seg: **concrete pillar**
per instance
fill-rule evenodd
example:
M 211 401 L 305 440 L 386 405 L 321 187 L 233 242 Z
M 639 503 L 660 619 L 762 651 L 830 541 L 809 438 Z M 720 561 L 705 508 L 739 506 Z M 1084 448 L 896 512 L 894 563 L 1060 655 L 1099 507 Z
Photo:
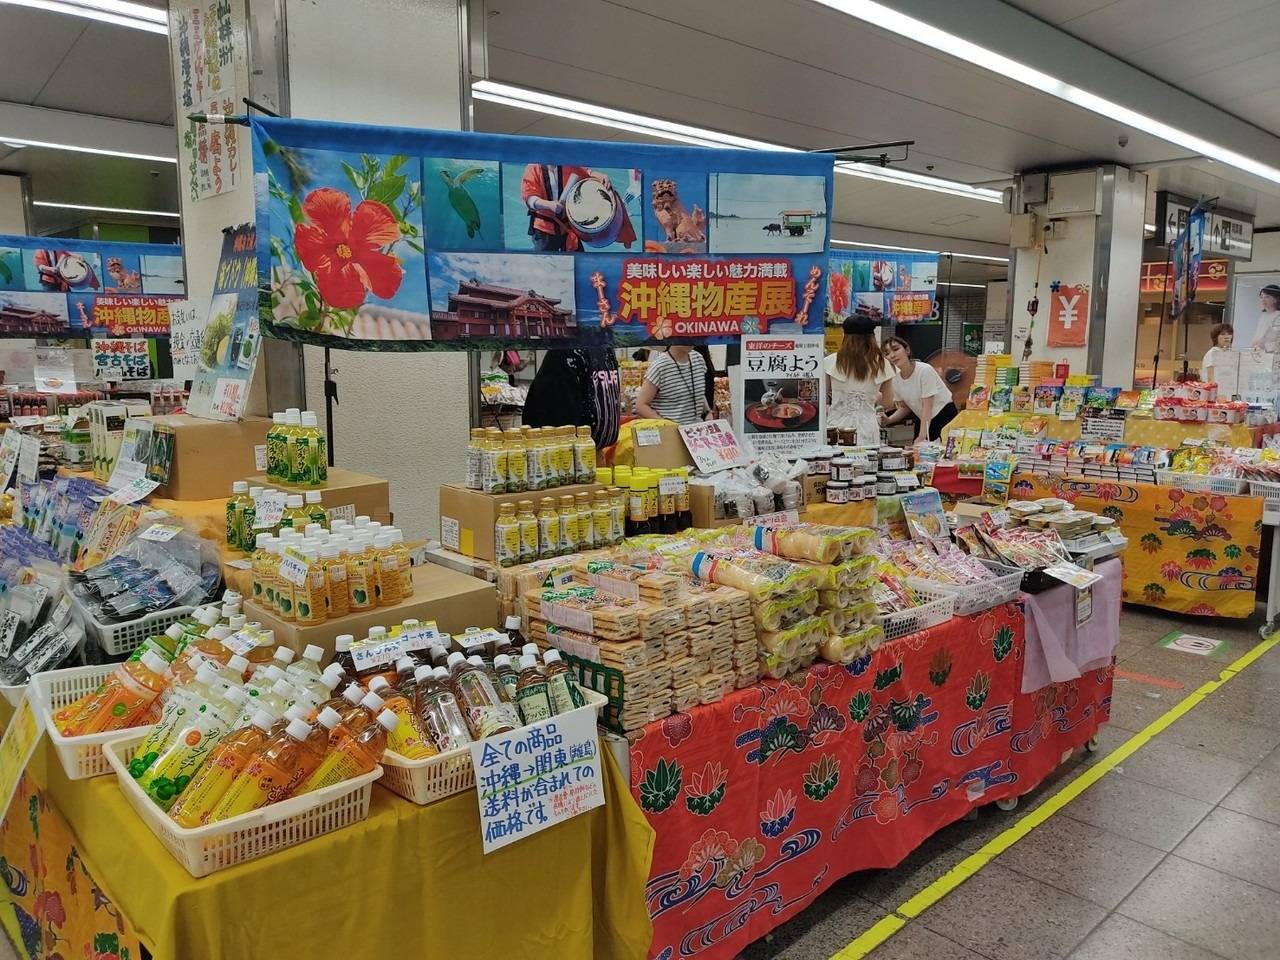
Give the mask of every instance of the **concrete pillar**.
M 1103 385 L 1132 387 L 1135 354 L 1146 185 L 1146 175 L 1121 167 L 1110 165 L 1080 170 L 1022 174 L 1014 188 L 1014 215 L 1011 238 L 1010 277 L 1011 336 L 1009 346 L 1017 362 L 1023 358 L 1027 337 L 1031 338 L 1031 359 L 1070 363 L 1073 373 L 1098 374 Z M 1055 286 L 1087 286 L 1088 309 L 1072 322 L 1088 321 L 1084 343 L 1079 347 L 1049 346 L 1047 342 Z M 1038 292 L 1039 310 L 1032 320 L 1026 306 Z
M 29 226 L 27 213 L 26 179 L 23 175 L 0 173 L 0 235 L 25 235 L 29 233 Z

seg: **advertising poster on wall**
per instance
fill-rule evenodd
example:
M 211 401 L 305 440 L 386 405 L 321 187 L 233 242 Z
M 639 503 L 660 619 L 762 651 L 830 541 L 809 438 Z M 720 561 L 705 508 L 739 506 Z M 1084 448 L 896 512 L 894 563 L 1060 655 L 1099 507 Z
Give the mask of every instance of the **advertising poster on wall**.
M 411 350 L 590 344 L 624 346 L 657 341 L 736 343 L 743 334 L 794 335 L 822 332 L 832 178 L 831 156 L 611 143 L 379 128 L 256 117 L 252 121 L 262 270 L 270 285 L 262 306 L 264 329 L 271 336 L 350 349 Z
M 1241 398 L 1253 403 L 1274 404 L 1280 395 L 1280 273 L 1236 273 L 1231 299 L 1230 321 L 1234 329 L 1233 348 L 1241 353 L 1238 391 Z
M 25 236 L 0 236 L 0 336 L 167 336 L 169 331 L 168 302 L 183 289 L 182 250 L 175 245 L 119 243 Z
M 868 249 L 834 250 L 830 256 L 827 311 L 828 350 L 839 346 L 841 322 L 851 314 L 883 320 L 885 325 L 916 323 L 936 319 L 936 295 L 939 254 Z
M 185 168 L 190 198 L 197 201 L 235 189 L 241 175 L 240 164 L 241 126 L 220 124 L 198 124 L 184 119 L 188 113 L 232 114 L 243 111 L 237 86 L 238 62 L 243 59 L 243 20 L 232 11 L 235 5 L 225 0 L 175 0 L 170 6 L 171 61 L 177 74 L 179 121 L 179 161 Z
M 1081 347 L 1086 346 L 1089 311 L 1089 293 L 1088 284 L 1063 284 L 1056 281 L 1050 284 L 1049 309 L 1049 321 L 1046 336 L 1047 347 Z
M 244 412 L 261 344 L 258 311 L 257 249 L 256 230 L 252 223 L 224 231 L 222 250 L 198 357 L 198 370 L 192 384 L 187 410 L 194 416 L 222 420 L 240 419 Z
M 793 337 L 743 336 L 741 346 L 741 364 L 734 369 L 741 380 L 742 403 L 734 405 L 734 430 L 760 454 L 770 453 L 795 458 L 825 443 L 825 399 L 822 387 L 821 367 L 824 350 L 823 338 L 817 335 Z

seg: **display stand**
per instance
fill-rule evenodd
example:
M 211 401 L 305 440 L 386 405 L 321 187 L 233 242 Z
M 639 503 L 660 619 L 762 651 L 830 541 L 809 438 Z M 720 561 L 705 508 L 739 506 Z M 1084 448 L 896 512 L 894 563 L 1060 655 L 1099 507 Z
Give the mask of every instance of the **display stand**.
M 1125 421 L 1124 442 L 1128 444 L 1173 448 L 1180 446 L 1186 439 L 1212 439 L 1233 447 L 1249 447 L 1253 445 L 1253 429 L 1243 424 L 1184 423 L 1170 420 L 1161 420 L 1131 416 Z M 991 414 L 986 411 L 964 410 L 942 431 L 943 442 L 956 430 L 995 430 L 1003 426 L 1019 425 L 1033 414 Z M 1080 439 L 1082 419 L 1064 421 L 1052 416 L 1043 416 L 1046 425 L 1035 436 L 1045 439 L 1071 441 Z

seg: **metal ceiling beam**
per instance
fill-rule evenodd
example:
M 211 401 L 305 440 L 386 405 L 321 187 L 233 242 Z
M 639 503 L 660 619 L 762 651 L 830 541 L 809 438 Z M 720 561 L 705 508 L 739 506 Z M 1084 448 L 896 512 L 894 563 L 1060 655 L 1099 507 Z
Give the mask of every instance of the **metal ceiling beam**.
M 175 127 L 46 108 L 0 100 L 0 141 L 29 141 L 39 144 L 60 145 L 110 153 L 129 154 L 176 162 L 176 134 Z

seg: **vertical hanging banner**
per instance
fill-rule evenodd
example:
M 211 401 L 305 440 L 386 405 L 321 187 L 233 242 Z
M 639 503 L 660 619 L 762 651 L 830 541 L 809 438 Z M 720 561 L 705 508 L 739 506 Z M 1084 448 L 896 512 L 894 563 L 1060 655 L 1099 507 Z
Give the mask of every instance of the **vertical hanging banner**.
M 179 159 L 186 171 L 187 186 L 191 199 L 197 201 L 234 190 L 240 178 L 240 128 L 236 125 L 198 124 L 184 119 L 192 111 L 223 116 L 241 109 L 237 80 L 239 65 L 243 58 L 243 16 L 229 0 L 176 0 L 170 6 L 170 24 L 171 62 L 176 72 L 180 118 Z
M 260 332 L 258 312 L 258 281 L 257 234 L 253 224 L 244 224 L 233 229 L 226 230 L 202 343 L 198 353 L 198 370 L 193 381 L 187 409 L 194 416 L 223 420 L 239 419 L 243 415 L 260 349 Z
M 1082 347 L 1086 345 L 1089 310 L 1089 293 L 1088 284 L 1062 284 L 1055 282 L 1050 285 L 1049 312 L 1049 322 L 1047 330 L 1047 347 Z
M 742 381 L 740 394 L 744 402 L 734 405 L 734 428 L 738 435 L 751 443 L 759 454 L 772 453 L 787 457 L 797 457 L 825 445 L 824 400 L 821 365 L 824 351 L 823 337 L 775 337 L 743 336 L 741 346 L 741 363 L 734 369 Z
M 1206 211 L 1196 206 L 1188 215 L 1186 224 L 1179 231 L 1171 247 L 1173 278 L 1170 306 L 1170 317 L 1177 318 L 1190 302 L 1194 301 L 1203 249 Z
M 623 346 L 658 341 L 736 343 L 743 334 L 794 335 L 822 332 L 833 168 L 830 155 L 611 143 L 388 128 L 253 117 L 260 270 L 267 285 L 261 308 L 264 331 L 271 336 L 351 350 L 491 349 L 500 346 Z
M 835 250 L 831 252 L 827 310 L 828 337 L 838 346 L 841 322 L 851 315 L 881 319 L 886 323 L 908 324 L 936 319 L 936 295 L 939 255 L 934 253 L 860 249 L 856 251 Z

